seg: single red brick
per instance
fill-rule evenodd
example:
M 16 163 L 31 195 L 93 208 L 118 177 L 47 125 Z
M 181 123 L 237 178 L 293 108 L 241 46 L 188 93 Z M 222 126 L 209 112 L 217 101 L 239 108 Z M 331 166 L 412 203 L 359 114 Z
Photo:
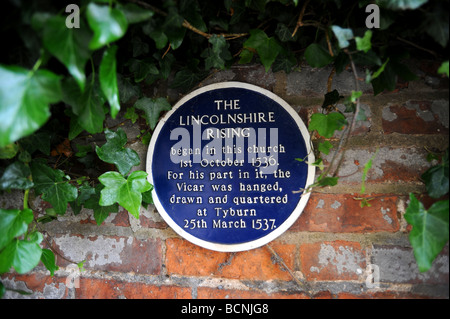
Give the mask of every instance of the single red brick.
M 359 233 L 388 231 L 389 232 L 395 232 L 399 230 L 400 226 L 397 214 L 397 196 L 387 195 L 382 196 L 377 194 L 370 196 L 363 196 L 368 202 L 372 206 L 361 208 L 361 200 L 355 200 L 355 196 L 348 194 L 328 194 L 312 193 L 310 199 L 302 214 L 290 229 L 292 231 L 307 231 L 324 232 L 343 233 L 354 232 Z
M 171 286 L 159 286 L 150 284 L 131 282 L 125 282 L 113 280 L 86 278 L 80 278 L 80 287 L 76 289 L 76 299 L 114 299 L 118 298 L 137 299 L 174 299 L 178 298 L 183 299 L 192 297 L 190 288 Z
M 363 274 L 365 267 L 365 253 L 360 244 L 356 242 L 338 241 L 332 242 L 321 242 L 304 244 L 300 245 L 300 259 L 301 269 L 307 280 L 329 281 L 340 280 L 358 280 L 361 274 Z

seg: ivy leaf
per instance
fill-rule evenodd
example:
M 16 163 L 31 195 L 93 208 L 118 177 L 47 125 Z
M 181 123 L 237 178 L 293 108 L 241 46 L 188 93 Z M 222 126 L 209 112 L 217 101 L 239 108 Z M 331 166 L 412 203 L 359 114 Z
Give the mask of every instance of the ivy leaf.
M 106 187 L 101 190 L 101 195 L 99 203 L 102 206 L 109 206 L 117 203 L 123 207 L 135 217 L 139 219 L 139 210 L 142 200 L 142 193 L 143 193 L 151 189 L 151 185 L 147 180 L 147 173 L 142 171 L 135 171 L 129 175 L 126 180 L 123 176 L 116 172 L 108 172 L 103 174 L 99 177 L 99 181 Z
M 69 28 L 65 27 L 65 17 L 59 16 L 53 16 L 46 21 L 44 25 L 43 38 L 43 44 L 46 49 L 62 63 L 64 64 L 69 72 L 77 82 L 82 92 L 84 89 L 86 78 L 84 70 L 87 62 L 90 56 L 89 48 L 88 47 L 91 35 L 83 25 L 79 28 Z
M 250 30 L 250 36 L 244 43 L 244 48 L 252 48 L 256 50 L 267 73 L 268 71 L 278 55 L 282 50 L 282 48 L 278 42 L 274 37 L 268 37 L 266 33 L 259 29 Z
M 55 256 L 53 252 L 51 250 L 47 249 L 42 249 L 42 251 L 41 260 L 44 265 L 50 272 L 51 276 L 54 276 L 54 272 L 60 268 L 56 265 L 55 259 Z
M 94 217 L 96 221 L 97 225 L 101 225 L 110 214 L 111 213 L 117 213 L 118 211 L 118 207 L 117 203 L 107 206 L 102 206 L 99 204 L 101 189 L 102 191 L 103 187 L 100 183 L 95 189 L 95 191 L 93 195 L 84 203 L 84 207 L 90 209 L 92 209 L 94 213 Z
M 145 112 L 145 117 L 146 115 L 147 122 L 152 130 L 155 128 L 159 118 L 159 114 L 163 111 L 168 111 L 172 108 L 168 101 L 164 98 L 159 98 L 153 99 L 144 97 L 138 100 L 134 105 L 134 107 L 141 110 Z
M 426 18 L 424 24 L 425 29 L 428 34 L 438 43 L 444 48 L 446 47 L 449 39 L 449 18 L 448 11 L 439 5 L 434 8 L 432 12 L 426 12 Z
M 346 48 L 350 45 L 349 40 L 353 39 L 353 33 L 352 29 L 346 28 L 341 28 L 340 26 L 334 25 L 331 27 L 333 32 L 338 40 L 339 46 L 341 49 Z
M 364 166 L 362 176 L 362 181 L 360 194 L 364 194 L 366 189 L 365 184 L 368 172 L 372 167 L 373 161 L 377 155 L 379 151 L 378 147 L 376 151 L 374 154 L 368 161 Z
M 311 116 L 311 120 L 309 126 L 310 131 L 317 130 L 318 134 L 326 138 L 331 138 L 336 130 L 342 130 L 347 123 L 346 119 L 341 113 L 333 112 L 328 114 L 316 113 Z
M 123 175 L 127 174 L 133 166 L 139 165 L 140 163 L 139 155 L 133 150 L 129 148 L 124 147 L 127 142 L 127 136 L 125 132 L 120 128 L 116 132 L 106 129 L 105 134 L 107 142 L 101 147 L 96 146 L 96 152 L 99 158 L 103 161 L 108 163 L 115 164 L 120 173 Z
M 167 37 L 172 49 L 175 50 L 180 47 L 183 41 L 186 31 L 186 30 L 182 25 L 184 21 L 183 17 L 182 17 L 174 10 L 170 10 L 163 25 L 163 32 Z
M 333 57 L 321 46 L 315 43 L 309 45 L 305 51 L 305 52 L 304 56 L 308 64 L 312 67 L 316 68 L 320 68 L 325 66 L 329 64 L 333 61 Z
M 115 41 L 121 38 L 126 32 L 128 25 L 127 19 L 123 12 L 118 9 L 110 7 L 106 5 L 98 5 L 93 2 L 88 4 L 86 14 L 89 25 L 94 32 L 93 38 L 91 40 L 89 46 L 90 49 L 95 50 L 100 48 L 107 44 Z
M 46 70 L 39 70 L 34 72 L 17 66 L 0 66 L 0 117 L 1 121 L 0 130 L 0 149 L 15 141 L 34 132 L 44 124 L 50 116 L 49 104 L 58 102 L 61 98 L 61 94 L 60 77 Z
M 324 101 L 322 105 L 322 108 L 327 108 L 328 106 L 336 104 L 342 97 L 336 89 L 332 90 L 334 91 L 329 92 L 324 95 Z
M 27 178 L 32 174 L 29 167 L 22 163 L 17 161 L 8 166 L 5 170 L 3 174 L 0 179 L 0 189 L 28 189 L 34 186 L 32 181 Z
M 371 30 L 367 30 L 365 33 L 363 38 L 357 37 L 355 37 L 356 44 L 357 48 L 357 50 L 362 51 L 364 51 L 366 54 L 371 48 L 371 44 L 372 32 Z
M 424 180 L 428 194 L 434 198 L 439 198 L 443 196 L 449 192 L 449 169 L 448 148 L 440 164 L 430 168 L 422 175 L 422 179 Z
M 145 60 L 132 59 L 128 62 L 129 70 L 133 73 L 134 73 L 135 82 L 138 83 L 146 79 L 146 78 L 149 74 L 158 75 L 159 71 L 153 63 L 148 62 Z
M 448 78 L 449 76 L 449 61 L 446 61 L 442 63 L 438 70 L 438 74 L 443 74 L 447 75 Z
M 99 76 L 100 86 L 108 101 L 110 105 L 112 118 L 115 118 L 120 109 L 119 94 L 117 77 L 116 62 L 116 58 L 117 46 L 115 45 L 107 49 L 104 54 L 99 68 Z
M 433 261 L 440 252 L 447 242 L 449 238 L 449 200 L 445 200 L 436 202 L 426 211 L 422 203 L 418 201 L 416 197 L 411 192 L 410 197 L 410 203 L 404 216 L 407 222 L 413 226 L 409 236 L 409 240 L 414 250 L 415 257 L 421 273 L 430 269 Z
M 18 274 L 23 274 L 30 271 L 37 266 L 41 258 L 42 250 L 39 244 L 41 237 L 36 237 L 34 240 L 28 241 L 24 239 L 23 240 L 15 239 L 8 244 L 0 253 L 0 273 L 4 273 L 9 271 L 12 265 Z
M 205 69 L 215 68 L 220 69 L 224 69 L 226 60 L 230 60 L 232 57 L 228 49 L 229 45 L 226 41 L 224 37 L 222 36 L 213 35 L 208 42 L 212 44 L 212 48 L 208 48 L 202 53 L 202 57 L 205 57 Z
M 11 159 L 15 157 L 19 150 L 19 145 L 15 143 L 11 143 L 2 148 L 0 148 L 0 159 Z
M 64 102 L 72 106 L 73 113 L 78 116 L 72 117 L 74 123 L 71 122 L 71 137 L 74 137 L 80 133 L 83 129 L 92 134 L 103 132 L 103 122 L 105 118 L 105 112 L 103 108 L 104 100 L 100 93 L 96 84 L 90 82 L 82 94 L 77 86 L 74 86 L 71 80 L 63 82 L 63 98 Z
M 323 187 L 328 186 L 333 186 L 337 185 L 339 177 L 319 177 L 318 180 L 313 186 Z
M 31 169 L 36 193 L 42 194 L 42 199 L 50 203 L 54 208 L 56 213 L 62 215 L 66 212 L 68 202 L 74 201 L 77 198 L 78 194 L 77 188 L 69 183 L 66 176 L 63 171 L 57 169 L 53 169 L 48 166 L 37 161 L 31 163 Z
M 326 141 L 319 143 L 318 148 L 319 151 L 327 155 L 328 155 L 331 148 L 333 148 L 333 146 L 329 141 Z
M 123 12 L 129 24 L 135 23 L 139 23 L 147 20 L 153 17 L 154 13 L 153 11 L 140 7 L 135 4 L 131 3 L 128 3 L 124 5 L 118 3 L 118 9 Z
M 33 212 L 29 209 L 20 210 L 16 209 L 7 210 L 3 209 L 0 209 L 0 250 L 4 248 L 8 243 L 16 237 L 23 235 L 27 230 L 29 225 L 33 220 Z

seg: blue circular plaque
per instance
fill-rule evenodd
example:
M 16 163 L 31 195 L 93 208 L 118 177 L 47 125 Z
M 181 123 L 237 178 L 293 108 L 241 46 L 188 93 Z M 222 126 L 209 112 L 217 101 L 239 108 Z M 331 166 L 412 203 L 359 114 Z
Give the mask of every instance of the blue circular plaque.
M 288 229 L 301 214 L 309 198 L 309 193 L 298 192 L 313 183 L 315 170 L 313 166 L 306 164 L 314 162 L 314 156 L 311 150 L 308 130 L 296 112 L 283 100 L 271 92 L 253 85 L 237 82 L 224 82 L 203 87 L 185 96 L 161 119 L 152 136 L 147 158 L 147 169 L 149 181 L 154 187 L 152 195 L 157 210 L 174 231 L 184 238 L 202 247 L 218 251 L 242 251 L 259 247 L 271 241 Z M 305 158 L 303 163 L 294 159 Z

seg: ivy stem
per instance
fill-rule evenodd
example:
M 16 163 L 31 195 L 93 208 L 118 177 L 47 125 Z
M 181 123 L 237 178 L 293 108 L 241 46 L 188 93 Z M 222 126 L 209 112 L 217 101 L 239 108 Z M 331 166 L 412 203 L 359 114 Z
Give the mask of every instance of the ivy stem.
M 334 171 L 333 176 L 336 176 L 343 162 L 347 146 L 351 133 L 355 129 L 356 120 L 360 111 L 360 99 L 359 96 L 356 100 L 356 106 L 352 121 L 348 129 L 346 136 L 341 139 L 337 153 L 342 148 L 342 152 L 338 163 Z M 352 71 L 354 76 L 355 82 L 355 87 L 356 91 L 359 91 L 358 74 L 354 62 L 350 53 L 346 49 L 345 51 L 349 58 Z
M 24 209 L 28 209 L 29 207 L 28 203 L 29 193 L 30 189 L 26 189 L 24 193 L 23 206 Z
M 28 73 L 28 77 L 34 76 L 33 75 L 39 68 L 42 63 L 42 55 L 36 62 L 33 67 L 31 71 Z

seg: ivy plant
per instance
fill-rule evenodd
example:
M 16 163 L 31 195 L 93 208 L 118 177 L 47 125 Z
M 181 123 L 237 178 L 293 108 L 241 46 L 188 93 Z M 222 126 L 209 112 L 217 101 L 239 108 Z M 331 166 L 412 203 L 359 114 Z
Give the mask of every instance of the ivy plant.
M 88 0 L 66 7 L 61 3 L 48 0 L 16 1 L 6 0 L 0 15 L 4 26 L 1 30 L 4 47 L 0 59 L 0 191 L 14 191 L 23 193 L 23 203 L 12 209 L 0 208 L 0 274 L 13 268 L 19 273 L 29 272 L 41 261 L 52 274 L 57 269 L 50 236 L 42 234 L 40 225 L 68 213 L 78 214 L 84 208 L 92 211 L 98 225 L 122 206 L 135 217 L 139 217 L 139 207 L 151 203 L 151 185 L 146 181 L 146 172 L 133 170 L 141 161 L 135 152 L 126 146 L 131 142 L 148 142 L 161 114 L 171 109 L 171 105 L 165 96 L 151 96 L 148 87 L 165 83 L 171 88 L 187 92 L 215 71 L 250 63 L 260 63 L 265 70 L 290 72 L 301 67 L 303 61 L 316 68 L 331 67 L 321 112 L 312 115 L 309 127 L 316 139 L 317 162 L 308 164 L 317 166 L 323 170 L 313 186 L 329 186 L 338 184 L 338 173 L 352 131 L 357 121 L 366 120 L 360 104 L 361 90 L 358 85 L 361 78 L 372 85 L 375 94 L 396 88 L 397 80 L 411 81 L 417 78 L 403 61 L 409 56 L 429 57 L 443 62 L 437 72 L 448 76 L 448 1 L 430 0 L 413 0 L 403 1 L 373 0 L 381 9 L 380 28 L 368 30 L 365 25 L 367 0 L 348 2 L 337 0 L 300 1 L 296 0 L 178 0 L 145 2 L 140 0 Z M 437 226 L 445 226 L 442 203 L 425 210 L 411 196 L 411 207 L 405 217 L 413 226 L 411 242 L 416 252 L 425 237 L 430 244 L 431 252 L 418 252 L 417 260 L 432 259 L 445 239 L 431 236 L 437 230 L 427 222 L 438 217 Z M 447 163 L 426 173 L 423 177 L 431 197 L 441 195 L 446 176 L 448 193 L 448 156 Z M 348 97 L 330 89 L 334 74 L 338 74 L 349 68 L 355 77 L 355 89 Z M 139 137 L 127 136 L 120 124 L 108 124 L 121 118 L 140 126 Z M 30 199 L 39 196 L 50 205 L 40 217 Z M 320 153 L 333 155 L 333 161 L 325 168 Z M 351 116 L 346 118 L 335 106 L 342 102 Z M 336 131 L 342 131 L 337 142 L 333 142 Z M 364 68 L 366 74 L 358 74 L 358 67 Z M 0 294 L 5 287 L 0 284 Z

